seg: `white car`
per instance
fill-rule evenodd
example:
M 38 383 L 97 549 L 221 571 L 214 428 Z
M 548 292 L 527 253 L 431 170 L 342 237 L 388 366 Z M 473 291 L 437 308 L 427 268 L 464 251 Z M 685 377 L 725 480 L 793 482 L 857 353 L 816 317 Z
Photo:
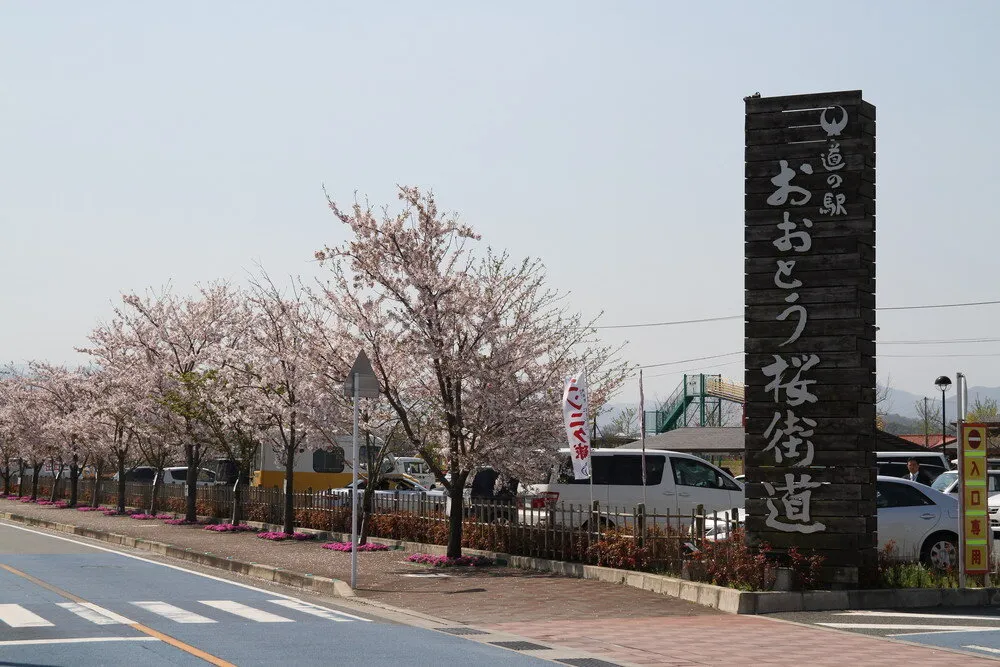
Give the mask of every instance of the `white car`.
M 958 471 L 953 470 L 951 471 L 946 471 L 936 478 L 931 487 L 944 493 L 949 494 L 958 494 Z M 988 496 L 992 497 L 1000 494 L 1000 470 L 987 470 Z
M 958 564 L 958 529 L 959 507 L 957 498 L 919 483 L 889 476 L 877 476 L 876 493 L 878 528 L 878 548 L 883 549 L 890 541 L 895 544 L 895 557 L 900 560 L 919 560 L 940 570 Z M 707 535 L 710 539 L 721 539 L 727 535 L 728 530 L 722 520 L 722 512 L 706 517 Z M 740 507 L 740 520 L 745 521 L 745 510 Z M 991 513 L 1000 508 L 1000 496 L 996 507 L 991 505 Z
M 388 501 L 415 502 L 424 498 L 435 505 L 445 503 L 445 493 L 440 490 L 432 490 L 411 479 L 394 476 L 390 478 L 383 478 L 375 492 L 376 502 L 380 505 Z M 332 497 L 332 504 L 339 506 L 350 505 L 352 483 L 344 487 L 329 489 L 320 495 Z M 357 484 L 360 499 L 366 486 L 367 479 L 358 479 Z

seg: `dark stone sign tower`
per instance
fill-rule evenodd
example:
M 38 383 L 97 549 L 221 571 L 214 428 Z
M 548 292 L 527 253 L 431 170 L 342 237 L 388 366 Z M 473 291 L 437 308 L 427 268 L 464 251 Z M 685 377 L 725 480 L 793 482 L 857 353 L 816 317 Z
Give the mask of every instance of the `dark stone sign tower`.
M 862 100 L 861 90 L 770 98 L 746 97 L 745 138 L 745 274 L 746 490 L 749 539 L 769 542 L 777 551 L 793 546 L 825 555 L 824 582 L 840 587 L 863 585 L 874 570 L 876 552 L 875 445 L 875 107 Z

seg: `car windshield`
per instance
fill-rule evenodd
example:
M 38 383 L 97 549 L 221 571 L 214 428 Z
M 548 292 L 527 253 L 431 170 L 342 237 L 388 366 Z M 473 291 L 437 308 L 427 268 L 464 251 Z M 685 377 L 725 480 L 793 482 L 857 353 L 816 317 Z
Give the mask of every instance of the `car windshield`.
M 947 471 L 940 474 L 935 480 L 931 486 L 931 488 L 944 493 L 948 487 L 952 485 L 957 478 L 957 472 L 951 471 Z

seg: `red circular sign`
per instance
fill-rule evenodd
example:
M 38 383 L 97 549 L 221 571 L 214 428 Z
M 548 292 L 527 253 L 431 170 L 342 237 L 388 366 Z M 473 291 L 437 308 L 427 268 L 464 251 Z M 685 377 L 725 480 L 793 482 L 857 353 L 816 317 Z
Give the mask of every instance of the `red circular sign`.
M 972 429 L 974 430 L 970 430 L 968 437 L 968 443 L 970 448 L 974 450 L 979 448 L 982 442 L 980 431 L 976 429 Z

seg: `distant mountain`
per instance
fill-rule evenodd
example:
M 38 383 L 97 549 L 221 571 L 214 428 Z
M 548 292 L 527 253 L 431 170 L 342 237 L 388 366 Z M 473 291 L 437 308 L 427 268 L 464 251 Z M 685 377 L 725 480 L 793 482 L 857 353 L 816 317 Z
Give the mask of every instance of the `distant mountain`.
M 888 413 L 903 417 L 914 418 L 918 416 L 916 404 L 923 401 L 924 396 L 932 400 L 937 400 L 937 409 L 940 410 L 940 392 L 933 388 L 925 395 L 919 395 L 898 389 L 890 388 L 887 402 L 879 408 Z M 1000 387 L 989 387 L 975 386 L 968 388 L 969 407 L 973 406 L 977 398 L 981 400 L 989 398 L 1000 402 Z M 950 422 L 956 411 L 956 397 L 953 385 L 946 397 L 945 409 L 946 417 Z

